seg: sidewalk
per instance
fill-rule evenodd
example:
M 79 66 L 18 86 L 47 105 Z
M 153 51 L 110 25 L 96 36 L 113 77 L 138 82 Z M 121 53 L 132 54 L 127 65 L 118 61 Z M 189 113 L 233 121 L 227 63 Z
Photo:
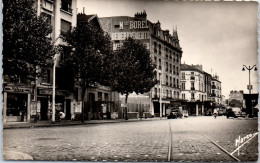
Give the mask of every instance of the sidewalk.
M 75 121 L 67 120 L 67 121 L 51 123 L 50 121 L 38 121 L 38 122 L 34 124 L 33 122 L 8 122 L 5 124 L 3 124 L 3 129 L 21 128 L 26 128 L 43 127 L 47 127 L 64 126 L 81 125 L 96 124 L 113 123 L 119 123 L 132 122 L 147 121 L 160 120 L 160 118 L 150 118 L 144 119 L 144 118 L 142 119 L 131 119 L 125 120 L 121 119 L 113 120 L 96 120 L 84 121 L 83 123 L 80 121 Z M 167 118 L 162 118 L 162 120 L 166 119 Z

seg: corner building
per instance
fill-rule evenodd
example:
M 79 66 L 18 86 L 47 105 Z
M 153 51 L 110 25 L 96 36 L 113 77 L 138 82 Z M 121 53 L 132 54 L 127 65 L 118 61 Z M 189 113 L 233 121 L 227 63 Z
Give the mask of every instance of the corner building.
M 115 50 L 121 46 L 123 41 L 128 37 L 140 40 L 146 47 L 150 52 L 150 56 L 156 65 L 156 77 L 159 82 L 161 79 L 162 90 L 160 90 L 160 82 L 148 93 L 150 106 L 148 111 L 151 115 L 158 116 L 160 115 L 160 102 L 159 104 L 160 94 L 162 97 L 162 115 L 164 116 L 166 112 L 165 110 L 181 105 L 181 102 L 179 98 L 180 94 L 179 78 L 180 74 L 180 66 L 182 54 L 182 49 L 180 46 L 177 31 L 173 30 L 173 34 L 170 34 L 169 30 L 162 30 L 160 22 L 153 23 L 147 20 L 147 15 L 145 11 L 140 13 L 136 13 L 134 17 L 124 16 L 107 17 L 99 18 L 100 24 L 103 30 L 109 34 L 113 43 L 113 49 Z

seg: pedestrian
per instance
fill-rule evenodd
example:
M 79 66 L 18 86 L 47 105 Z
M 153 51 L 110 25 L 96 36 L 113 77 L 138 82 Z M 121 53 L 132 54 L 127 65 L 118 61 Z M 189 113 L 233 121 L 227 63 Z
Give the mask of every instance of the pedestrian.
M 37 122 L 39 118 L 39 114 L 37 112 L 34 118 L 34 124 L 37 123 Z
M 63 121 L 65 117 L 65 113 L 64 113 L 60 111 L 59 113 L 60 117 L 60 121 Z
M 217 111 L 218 110 L 214 109 L 214 114 L 213 112 L 214 115 L 215 120 L 217 116 Z

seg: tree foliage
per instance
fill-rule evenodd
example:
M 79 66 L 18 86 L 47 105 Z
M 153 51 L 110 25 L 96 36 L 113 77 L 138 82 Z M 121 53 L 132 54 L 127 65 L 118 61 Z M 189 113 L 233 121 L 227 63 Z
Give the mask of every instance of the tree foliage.
M 65 59 L 62 65 L 66 67 L 70 67 L 72 69 L 74 78 L 77 84 L 81 86 L 82 90 L 82 95 L 81 93 L 82 100 L 84 100 L 86 89 L 98 83 L 103 85 L 107 84 L 107 75 L 109 70 L 109 61 L 113 53 L 112 50 L 112 46 L 109 35 L 104 35 L 103 30 L 97 26 L 91 23 L 82 22 L 78 22 L 76 27 L 67 33 L 64 39 L 67 43 L 71 51 Z M 84 102 L 82 102 L 82 121 L 84 121 L 85 114 L 84 113 Z
M 56 51 L 50 37 L 49 36 L 52 30 L 51 26 L 48 22 L 46 17 L 42 15 L 38 17 L 35 9 L 33 0 L 14 0 L 10 1 L 3 1 L 3 75 L 7 75 L 11 78 L 19 79 L 24 78 L 33 80 L 36 76 L 40 75 L 36 68 L 49 66 L 48 62 L 51 58 L 56 52 Z
M 94 84 L 98 83 L 105 84 L 104 80 L 107 69 L 108 71 L 107 62 L 108 58 L 110 58 L 112 54 L 112 48 L 110 38 L 108 35 L 104 35 L 104 33 L 101 29 L 90 23 L 82 22 L 78 22 L 77 27 L 75 27 L 70 31 L 66 35 L 64 39 L 68 44 L 72 52 L 67 55 L 63 64 L 72 68 L 74 73 L 74 77 L 77 82 L 77 84 L 83 87 L 88 87 Z
M 114 72 L 111 75 L 110 85 L 113 90 L 121 93 L 126 95 L 126 104 L 127 102 L 127 98 L 129 94 L 135 92 L 136 94 L 149 92 L 152 87 L 158 82 L 155 78 L 155 71 L 154 73 L 155 66 L 150 58 L 150 54 L 141 41 L 132 39 L 131 36 L 124 41 L 122 46 L 115 52 L 112 69 L 114 69 L 110 72 Z

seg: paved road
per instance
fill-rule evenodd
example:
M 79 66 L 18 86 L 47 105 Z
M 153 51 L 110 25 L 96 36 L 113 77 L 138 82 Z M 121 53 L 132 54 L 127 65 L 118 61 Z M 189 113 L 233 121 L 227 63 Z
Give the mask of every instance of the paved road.
M 231 153 L 236 149 L 235 144 L 235 140 L 239 135 L 242 137 L 248 134 L 252 134 L 257 132 L 257 120 L 226 119 L 225 117 L 218 117 L 215 119 L 212 117 L 191 117 L 183 119 L 178 119 L 151 121 L 135 122 L 95 125 L 75 126 L 44 128 L 14 129 L 3 129 L 3 151 L 18 151 L 30 154 L 36 160 L 66 160 L 105 161 L 174 161 L 202 161 L 206 162 L 213 161 L 237 161 L 227 153 Z M 242 161 L 256 161 L 258 157 L 258 145 L 257 136 L 253 138 L 240 149 L 240 156 L 236 152 L 232 155 Z M 223 152 L 218 146 L 222 147 L 227 152 Z

